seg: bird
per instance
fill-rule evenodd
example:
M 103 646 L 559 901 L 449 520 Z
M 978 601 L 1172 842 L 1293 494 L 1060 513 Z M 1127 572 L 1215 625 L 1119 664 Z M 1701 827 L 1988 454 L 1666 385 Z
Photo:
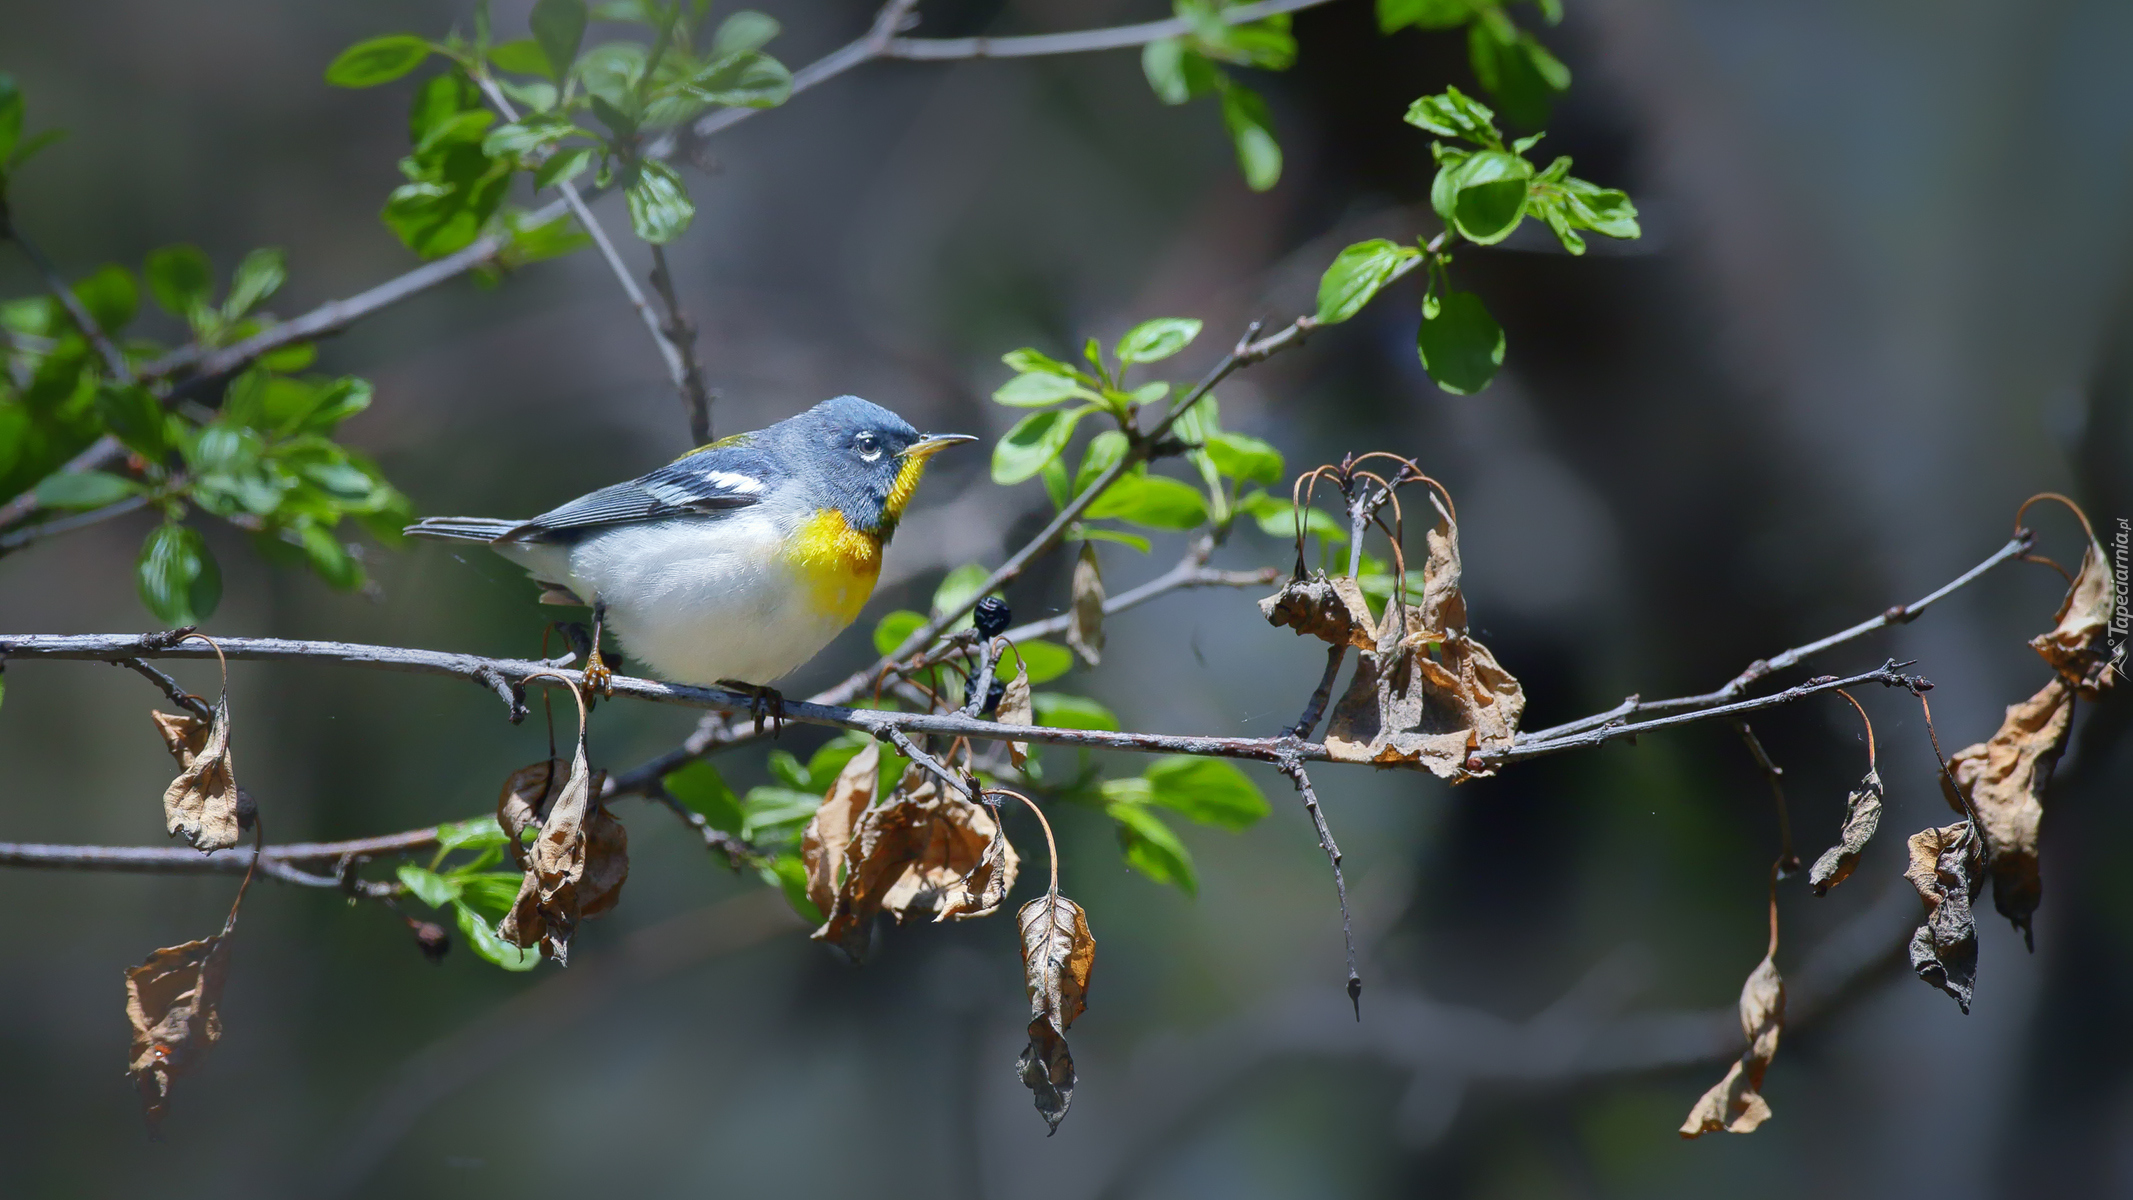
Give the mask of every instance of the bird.
M 933 454 L 976 437 L 960 434 L 922 434 L 894 411 L 856 396 L 844 394 L 762 429 L 721 438 L 636 479 L 596 490 L 528 520 L 432 516 L 405 529 L 411 537 L 483 544 L 522 567 L 544 588 L 540 602 L 591 607 L 596 623 L 585 675 L 592 687 L 611 687 L 611 673 L 598 651 L 603 627 L 613 631 L 627 655 L 673 683 L 744 687 L 775 700 L 771 683 L 808 661 L 855 620 L 875 587 L 883 554 Z

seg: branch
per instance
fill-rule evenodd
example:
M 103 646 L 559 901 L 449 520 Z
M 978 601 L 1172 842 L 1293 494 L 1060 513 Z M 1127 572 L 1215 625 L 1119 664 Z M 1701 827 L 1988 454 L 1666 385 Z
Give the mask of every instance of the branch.
M 687 319 L 677 296 L 663 245 L 652 243 L 650 249 L 654 265 L 649 278 L 665 309 L 665 319 L 658 329 L 674 350 L 682 365 L 682 375 L 676 384 L 688 413 L 692 447 L 709 445 L 713 439 L 711 410 L 713 398 L 706 384 L 703 370 L 696 357 L 697 330 Z
M 48 290 L 66 311 L 83 335 L 103 360 L 111 377 L 122 384 L 133 384 L 134 376 L 124 355 L 83 304 L 47 257 L 14 226 L 4 204 L 0 204 L 0 236 L 13 241 L 41 276 Z
M 91 526 L 145 507 L 151 502 L 146 496 L 136 494 L 100 508 L 71 514 L 33 525 L 23 526 L 0 534 L 0 556 L 18 550 L 40 539 Z M 35 510 L 34 492 L 24 492 L 32 500 L 25 512 Z
M 54 869 L 169 874 L 221 873 L 242 875 L 251 868 L 256 855 L 252 848 L 235 848 L 203 853 L 184 846 L 142 846 L 128 847 L 26 843 L 0 843 L 0 866 Z M 296 885 L 339 889 L 345 886 L 340 871 L 325 876 L 296 869 L 291 863 L 344 862 L 428 848 L 436 844 L 439 832 L 435 826 L 377 837 L 325 843 L 293 843 L 268 847 L 256 852 L 260 869 L 269 876 Z M 350 880 L 363 894 L 397 890 L 394 884 L 371 884 Z
M 2033 535 L 2024 528 L 1996 552 L 1955 579 L 1909 605 L 1896 605 L 1883 613 L 1840 632 L 1750 664 L 1743 672 L 1718 690 L 1704 694 L 1646 702 L 1633 695 L 1612 709 L 1547 729 L 1519 734 L 1514 743 L 1519 750 L 1530 744 L 1552 742 L 1570 735 L 1610 724 L 1640 713 L 1711 707 L 1736 699 L 1753 683 L 1778 670 L 1789 668 L 1812 656 L 1888 626 L 1906 624 L 1920 616 L 1931 605 L 1972 582 L 2000 563 L 2022 555 L 2033 543 Z

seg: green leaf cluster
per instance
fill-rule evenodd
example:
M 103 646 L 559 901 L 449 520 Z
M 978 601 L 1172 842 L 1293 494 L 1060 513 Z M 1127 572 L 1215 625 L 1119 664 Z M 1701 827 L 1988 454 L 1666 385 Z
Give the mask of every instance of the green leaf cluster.
M 1152 41 L 1143 48 L 1143 72 L 1156 95 L 1164 104 L 1181 105 L 1208 95 L 1216 98 L 1243 177 L 1253 191 L 1267 191 L 1278 182 L 1284 161 L 1267 106 L 1260 94 L 1234 80 L 1225 65 L 1281 71 L 1294 64 L 1297 51 L 1288 14 L 1277 14 L 1257 21 L 1232 23 L 1222 16 L 1228 0 L 1175 0 L 1176 15 L 1190 24 L 1190 32 L 1182 36 Z
M 1446 30 L 1466 27 L 1468 39 L 1469 64 L 1481 86 L 1496 100 L 1513 124 L 1536 129 L 1546 124 L 1554 99 L 1570 87 L 1570 70 L 1541 43 L 1512 20 L 1507 5 L 1490 0 L 1377 0 L 1377 16 L 1381 30 L 1388 34 L 1409 27 L 1425 30 Z M 1551 26 L 1561 20 L 1559 0 L 1539 0 L 1542 17 Z
M 514 902 L 523 879 L 520 871 L 492 869 L 503 862 L 507 836 L 491 817 L 438 826 L 438 848 L 428 867 L 403 862 L 396 873 L 400 882 L 413 897 L 441 912 L 450 909 L 469 949 L 484 960 L 510 971 L 529 971 L 542 960 L 538 950 L 522 949 L 498 937 L 496 926 Z M 446 860 L 459 852 L 472 854 L 446 867 Z
M 1189 895 L 1197 893 L 1197 874 L 1189 851 L 1154 810 L 1162 807 L 1197 823 L 1235 831 L 1250 827 L 1269 813 L 1269 804 L 1256 784 L 1234 764 L 1226 760 L 1177 755 L 1158 758 L 1138 776 L 1106 780 L 1098 787 L 1104 812 L 1112 818 L 1127 865 L 1157 882 L 1175 886 Z

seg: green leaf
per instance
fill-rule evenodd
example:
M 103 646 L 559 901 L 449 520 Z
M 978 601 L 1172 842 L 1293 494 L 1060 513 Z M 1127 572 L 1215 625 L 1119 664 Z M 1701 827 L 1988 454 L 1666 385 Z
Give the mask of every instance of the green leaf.
M 539 965 L 541 958 L 537 949 L 523 949 L 503 940 L 487 920 L 463 902 L 453 904 L 463 937 L 471 951 L 483 959 L 510 971 L 528 971 Z
M 1424 96 L 1413 102 L 1403 119 L 1408 123 L 1440 136 L 1462 139 L 1484 146 L 1500 148 L 1503 144 L 1494 126 L 1494 114 L 1491 109 L 1467 96 L 1455 87 L 1448 87 L 1444 93 Z
M 1129 441 L 1123 432 L 1114 429 L 1101 431 L 1090 440 L 1072 483 L 1072 493 L 1077 496 L 1087 490 L 1102 472 L 1108 470 L 1125 456 L 1129 448 Z
M 204 253 L 195 246 L 181 244 L 152 250 L 145 260 L 143 273 L 151 295 L 159 307 L 174 316 L 187 319 L 197 310 L 207 305 L 213 288 L 212 270 Z
M 1270 536 L 1285 540 L 1293 539 L 1296 532 L 1296 509 L 1290 500 L 1256 491 L 1238 498 L 1238 508 L 1254 517 L 1262 531 Z M 1330 543 L 1345 544 L 1349 537 L 1349 530 L 1324 511 L 1314 507 L 1304 509 L 1306 532 Z
M 535 170 L 533 178 L 534 186 L 538 189 L 546 189 L 574 179 L 586 169 L 594 159 L 595 151 L 588 146 L 560 150 L 545 161 Z
M 419 899 L 433 908 L 443 908 L 459 898 L 460 890 L 456 883 L 422 867 L 409 863 L 401 863 L 397 869 L 397 877 L 406 888 Z
M 1261 790 L 1236 765 L 1225 760 L 1182 755 L 1160 757 L 1142 773 L 1151 786 L 1150 802 L 1172 809 L 1194 821 L 1235 831 L 1247 828 L 1269 814 L 1270 807 Z
M 1034 724 L 1054 728 L 1096 730 L 1116 732 L 1121 728 L 1118 718 L 1104 706 L 1088 698 L 1061 693 L 1039 692 L 1032 696 Z
M 1041 373 L 1061 376 L 1088 385 L 1095 383 L 1087 375 L 1068 364 L 1052 358 L 1032 348 L 1025 347 L 1009 352 L 1002 356 L 1002 362 L 1017 373 Z
M 767 755 L 766 766 L 774 777 L 787 788 L 800 791 L 812 791 L 817 785 L 810 771 L 798 761 L 797 757 L 788 751 L 776 748 Z
M 509 840 L 494 818 L 480 817 L 465 821 L 441 824 L 436 829 L 439 849 L 444 852 L 465 849 L 483 850 L 492 847 L 501 847 Z
M 526 38 L 491 46 L 488 60 L 498 69 L 526 75 L 549 75 L 549 64 L 545 54 L 535 40 Z
M 1380 31 L 1388 34 L 1403 28 L 1412 27 L 1431 30 L 1453 28 L 1464 24 L 1474 16 L 1474 8 L 1470 0 L 1377 0 L 1376 10 Z
M 1500 242 L 1516 228 L 1525 213 L 1533 166 L 1522 157 L 1503 151 L 1485 150 L 1471 155 L 1453 167 L 1445 168 L 1443 191 L 1451 196 L 1451 211 L 1439 213 L 1448 219 L 1463 237 L 1481 246 Z
M 306 521 L 298 530 L 301 545 L 315 573 L 325 582 L 339 590 L 353 590 L 363 585 L 365 576 L 361 566 L 327 527 Z
M 1100 540 L 1125 545 L 1143 554 L 1151 553 L 1152 545 L 1147 537 L 1109 528 L 1076 524 L 1069 529 L 1068 538 L 1078 540 Z
M 1444 297 L 1436 317 L 1425 316 L 1418 331 L 1418 351 L 1423 365 L 1439 388 L 1454 394 L 1472 394 L 1486 388 L 1504 359 L 1505 333 L 1487 311 L 1479 297 L 1469 292 L 1453 292 Z
M 743 801 L 744 824 L 741 833 L 743 839 L 754 844 L 783 844 L 797 842 L 805 825 L 820 806 L 823 797 L 812 789 L 757 787 L 749 790 Z
M 233 273 L 230 292 L 223 304 L 222 313 L 226 320 L 234 320 L 251 312 L 254 307 L 275 293 L 286 280 L 284 253 L 278 248 L 259 248 L 248 253 Z
M 1354 316 L 1391 279 L 1402 264 L 1419 257 L 1421 253 L 1417 248 L 1383 239 L 1374 239 L 1346 247 L 1324 273 L 1319 286 L 1316 319 L 1322 325 L 1342 322 Z
M 537 0 L 529 17 L 530 29 L 546 63 L 549 77 L 560 82 L 569 71 L 577 56 L 587 22 L 587 12 L 582 0 Z
M 792 81 L 789 70 L 775 58 L 756 52 L 747 52 L 716 61 L 688 81 L 683 90 L 700 101 L 736 107 L 767 108 L 783 104 L 791 95 Z
M 330 85 L 347 88 L 363 88 L 380 85 L 402 77 L 420 65 L 433 49 L 429 41 L 410 35 L 389 35 L 358 43 L 341 52 L 326 69 L 324 79 Z
M 1195 52 L 1188 49 L 1180 38 L 1164 38 L 1149 42 L 1143 47 L 1142 64 L 1144 75 L 1158 99 L 1166 105 L 1181 105 L 1189 101 L 1194 95 L 1186 67 L 1186 59 L 1201 57 Z
M 931 613 L 939 617 L 967 606 L 978 596 L 983 585 L 990 576 L 990 571 L 979 564 L 965 564 L 949 571 L 938 585 L 932 601 Z
M 151 462 L 160 463 L 174 450 L 169 435 L 169 422 L 157 399 L 144 388 L 106 385 L 98 390 L 94 404 L 97 415 L 112 434 L 131 450 Z
M 873 633 L 873 643 L 878 653 L 884 655 L 893 653 L 914 633 L 926 623 L 927 615 L 907 610 L 897 610 L 884 615 L 877 624 Z
M 1089 519 L 1120 519 L 1153 528 L 1190 531 L 1207 521 L 1207 500 L 1199 490 L 1178 480 L 1160 476 L 1135 474 L 1122 477 L 1085 511 Z
M 1197 894 L 1196 872 L 1190 853 L 1162 820 L 1140 803 L 1114 802 L 1105 805 L 1105 811 L 1117 824 L 1117 832 L 1126 863 L 1155 882 L 1177 887 L 1189 896 Z
M 134 318 L 138 307 L 138 290 L 131 273 L 122 267 L 112 264 L 103 267 L 74 285 L 72 290 L 103 333 L 116 336 Z
M 494 157 L 523 156 L 580 131 L 576 125 L 557 115 L 534 113 L 518 121 L 499 126 L 488 132 L 482 142 L 482 153 Z
M 646 160 L 640 164 L 638 179 L 627 188 L 628 204 L 633 227 L 640 238 L 655 245 L 668 243 L 685 231 L 693 218 L 695 209 L 677 173 L 665 163 L 657 160 Z
M 996 444 L 991 467 L 992 480 L 1003 486 L 1016 484 L 1031 478 L 1065 449 L 1079 421 L 1092 408 L 1085 406 L 1067 410 L 1052 409 L 1035 413 L 1019 422 Z
M 738 798 L 710 762 L 699 759 L 663 776 L 662 784 L 667 792 L 689 809 L 703 816 L 712 827 L 730 834 L 739 835 L 745 822 Z
M 995 668 L 995 676 L 1002 679 L 1012 679 L 1016 673 L 1018 663 L 1026 666 L 1031 684 L 1045 683 L 1064 675 L 1071 669 L 1074 659 L 1070 650 L 1055 643 L 1038 639 L 1028 639 L 1012 646 L 1004 652 Z
M 1042 407 L 1077 398 L 1094 398 L 1094 394 L 1083 387 L 1073 378 L 1049 372 L 1028 372 L 1016 376 L 994 392 L 993 399 L 999 404 L 1016 407 Z
M 35 487 L 34 496 L 39 505 L 46 508 L 80 510 L 101 508 L 138 494 L 143 490 L 139 484 L 123 477 L 96 470 L 64 471 L 48 476 Z
M 779 888 L 789 904 L 802 919 L 811 925 L 819 925 L 824 919 L 824 915 L 809 897 L 807 871 L 803 860 L 796 854 L 781 854 L 758 864 L 758 875 L 766 884 Z
M 1278 484 L 1285 477 L 1285 462 L 1281 453 L 1270 444 L 1260 439 L 1241 434 L 1222 432 L 1205 442 L 1205 451 L 1222 475 L 1242 481 Z
M 1239 85 L 1232 85 L 1222 90 L 1221 102 L 1223 119 L 1232 139 L 1240 168 L 1251 191 L 1267 191 L 1279 181 L 1282 168 L 1282 152 L 1273 134 L 1271 116 L 1262 98 L 1256 93 Z
M 187 526 L 168 521 L 152 531 L 143 544 L 137 570 L 138 591 L 145 606 L 169 627 L 197 625 L 212 615 L 218 605 L 222 588 L 218 567 L 199 533 Z
M 858 731 L 847 731 L 831 739 L 813 753 L 806 766 L 807 777 L 826 790 L 854 757 L 875 739 Z
M 711 52 L 714 57 L 758 50 L 775 38 L 781 31 L 780 23 L 766 14 L 751 10 L 738 10 L 726 17 L 716 32 Z
M 1191 343 L 1204 326 L 1201 320 L 1187 318 L 1159 318 L 1141 323 L 1127 332 L 1116 345 L 1116 357 L 1125 364 L 1149 363 L 1175 355 Z
M 1516 125 L 1537 129 L 1547 123 L 1554 98 L 1568 88 L 1571 76 L 1566 66 L 1529 34 L 1520 30 L 1498 13 L 1469 25 L 1469 59 L 1478 82 L 1496 99 L 1505 119 Z

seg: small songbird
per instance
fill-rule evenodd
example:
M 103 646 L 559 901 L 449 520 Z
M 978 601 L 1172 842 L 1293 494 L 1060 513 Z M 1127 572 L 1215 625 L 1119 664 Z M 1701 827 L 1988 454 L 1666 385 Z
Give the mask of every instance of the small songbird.
M 669 681 L 692 684 L 739 683 L 763 687 L 807 661 L 856 618 L 875 586 L 882 557 L 931 455 L 950 445 L 977 440 L 969 435 L 922 435 L 897 414 L 847 394 L 758 431 L 727 436 L 643 477 L 597 490 L 529 520 L 431 517 L 405 530 L 410 536 L 485 543 L 544 584 L 543 603 L 588 605 L 629 654 Z M 587 674 L 603 677 L 596 643 Z

